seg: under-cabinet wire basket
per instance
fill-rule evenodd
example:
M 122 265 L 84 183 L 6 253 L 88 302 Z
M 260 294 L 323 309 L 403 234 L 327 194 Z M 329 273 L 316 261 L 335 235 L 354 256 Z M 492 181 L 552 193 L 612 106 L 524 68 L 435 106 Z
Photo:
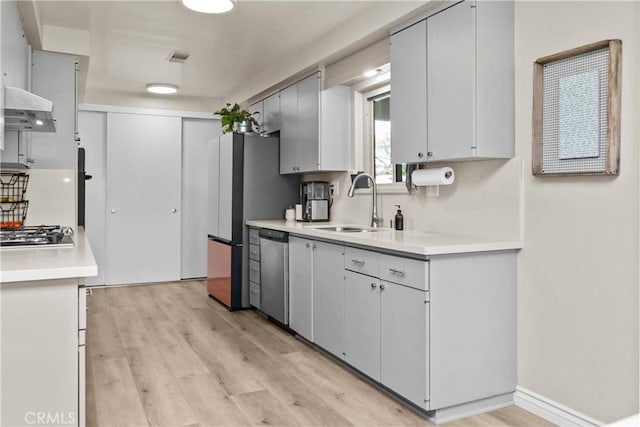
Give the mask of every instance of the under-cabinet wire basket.
M 0 202 L 0 229 L 16 229 L 22 227 L 26 218 L 29 201 L 20 201 L 16 202 Z
M 27 189 L 27 185 L 29 180 L 29 175 L 22 172 L 0 172 L 0 202 L 6 203 L 11 202 L 20 202 L 24 200 L 24 195 Z

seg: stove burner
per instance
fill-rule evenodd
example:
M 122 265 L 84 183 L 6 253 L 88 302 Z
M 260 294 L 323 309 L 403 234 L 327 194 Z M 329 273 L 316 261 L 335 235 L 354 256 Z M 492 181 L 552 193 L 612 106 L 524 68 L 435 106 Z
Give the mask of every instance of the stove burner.
M 52 245 L 59 245 L 68 246 L 74 244 L 69 234 L 72 234 L 72 229 L 68 227 L 52 226 L 40 225 L 42 226 L 32 226 L 9 230 L 0 230 L 0 246 L 29 246 Z

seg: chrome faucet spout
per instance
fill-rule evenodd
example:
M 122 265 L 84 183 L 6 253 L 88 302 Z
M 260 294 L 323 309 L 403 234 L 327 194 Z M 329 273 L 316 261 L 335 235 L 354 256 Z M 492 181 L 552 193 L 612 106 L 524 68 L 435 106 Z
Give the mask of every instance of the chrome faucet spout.
M 372 185 L 372 207 L 371 228 L 377 228 L 379 221 L 377 213 L 377 186 L 374 178 L 370 174 L 364 173 L 359 173 L 353 180 L 348 192 L 348 197 L 354 197 L 355 187 L 357 183 L 361 178 L 365 178 L 371 181 Z

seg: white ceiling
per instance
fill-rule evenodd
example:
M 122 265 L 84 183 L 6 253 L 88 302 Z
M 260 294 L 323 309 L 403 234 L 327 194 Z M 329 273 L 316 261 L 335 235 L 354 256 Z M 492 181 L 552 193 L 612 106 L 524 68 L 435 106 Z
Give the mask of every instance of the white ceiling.
M 148 82 L 164 82 L 178 85 L 182 96 L 214 98 L 227 100 L 231 97 L 249 97 L 308 67 L 332 61 L 388 34 L 389 27 L 401 17 L 420 8 L 426 2 L 390 1 L 240 1 L 230 13 L 219 15 L 200 14 L 186 9 L 178 0 L 160 1 L 34 1 L 43 48 L 47 49 L 49 29 L 64 30 L 68 40 L 56 38 L 56 50 L 89 55 L 86 82 L 86 91 L 112 91 L 141 93 Z M 166 59 L 173 50 L 189 52 L 193 56 L 184 64 L 169 63 Z M 82 52 L 72 52 L 84 37 L 87 45 Z M 34 27 L 25 22 L 27 28 Z

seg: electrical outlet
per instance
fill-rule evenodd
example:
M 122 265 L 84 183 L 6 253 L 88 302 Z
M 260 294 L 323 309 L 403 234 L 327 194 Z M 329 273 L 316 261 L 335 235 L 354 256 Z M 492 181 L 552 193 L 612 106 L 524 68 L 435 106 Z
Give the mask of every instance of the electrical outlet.
M 439 185 L 430 185 L 425 187 L 425 191 L 426 197 L 439 197 Z
M 339 195 L 339 182 L 337 181 L 330 183 L 329 188 L 329 192 L 330 196 L 335 198 L 336 197 Z

